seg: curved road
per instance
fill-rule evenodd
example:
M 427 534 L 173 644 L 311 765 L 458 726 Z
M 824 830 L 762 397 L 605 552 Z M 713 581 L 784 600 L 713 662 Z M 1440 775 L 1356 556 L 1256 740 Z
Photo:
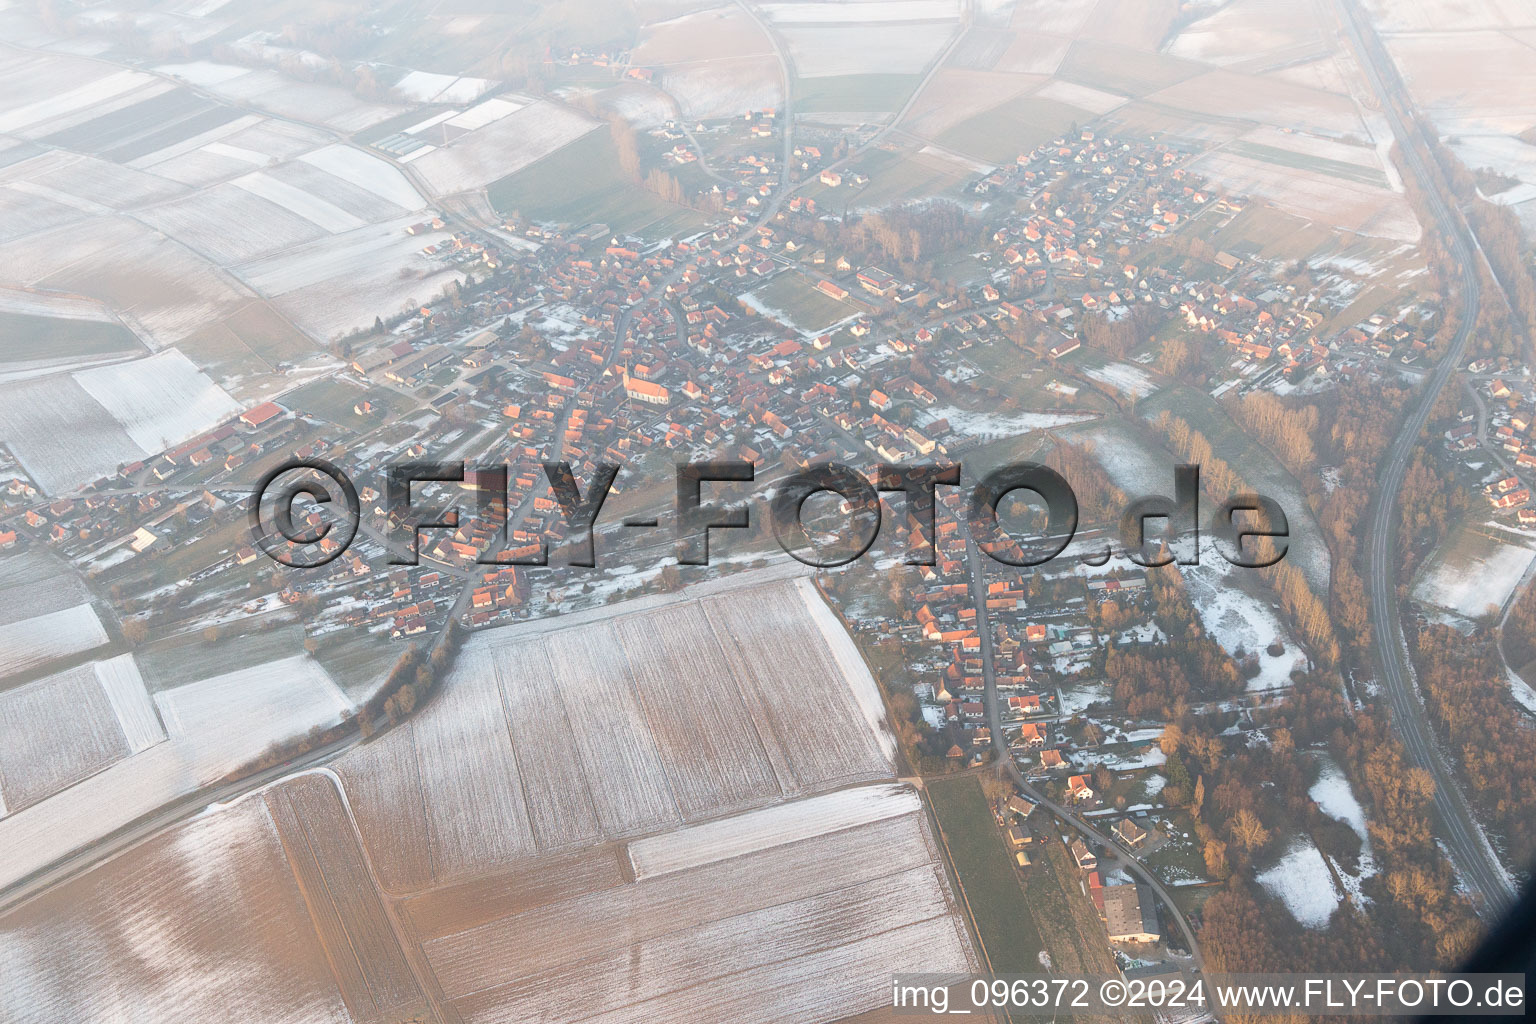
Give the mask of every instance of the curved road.
M 968 571 L 972 602 L 976 610 L 976 628 L 980 639 L 985 687 L 985 700 L 992 741 L 998 761 L 1005 766 L 1013 782 L 1028 798 L 1047 810 L 1082 835 L 1105 848 L 1115 851 L 1118 859 L 1137 880 L 1152 889 L 1181 934 L 1198 970 L 1202 962 L 1193 929 L 1168 890 L 1154 874 L 1107 835 L 1085 821 L 1070 809 L 1053 801 L 1026 780 L 1009 754 L 1004 737 L 997 690 L 992 636 L 987 613 L 985 576 L 980 553 L 974 541 L 967 541 Z
M 1415 126 L 1409 123 L 1398 106 L 1408 104 L 1388 55 L 1356 0 L 1341 0 L 1343 23 L 1360 58 L 1360 64 L 1389 121 L 1406 165 L 1417 180 L 1460 268 L 1464 306 L 1461 323 L 1446 354 L 1436 366 L 1384 458 L 1367 529 L 1367 575 L 1372 628 L 1393 723 L 1415 763 L 1429 771 L 1435 782 L 1434 808 L 1455 866 L 1485 913 L 1498 917 L 1515 901 L 1515 889 L 1473 817 L 1467 801 L 1436 746 L 1403 637 L 1397 591 L 1396 508 L 1408 463 L 1436 398 L 1459 363 L 1478 316 L 1481 286 L 1474 240 L 1458 209 L 1440 192 L 1440 177 L 1429 173 Z

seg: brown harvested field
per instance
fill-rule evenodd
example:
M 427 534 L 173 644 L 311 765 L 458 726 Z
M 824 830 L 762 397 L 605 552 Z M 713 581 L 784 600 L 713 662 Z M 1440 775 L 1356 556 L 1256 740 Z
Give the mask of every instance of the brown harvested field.
M 761 738 L 747 713 L 738 682 L 728 674 L 698 673 L 699 663 L 711 664 L 721 660 L 720 647 L 703 612 L 694 604 L 684 604 L 618 620 L 613 625 L 679 807 L 685 819 L 751 806 L 777 793 L 777 786 Z
M 439 887 L 401 901 L 401 907 L 419 941 L 426 942 L 471 929 L 498 919 L 585 894 L 614 889 L 628 881 L 622 848 L 614 844 L 577 852 L 520 860 L 515 870 L 464 883 Z
M 441 691 L 409 723 L 348 752 L 336 765 L 383 888 L 398 895 L 495 874 L 520 859 L 664 829 L 846 784 L 891 777 L 894 752 L 873 680 L 820 598 L 805 581 L 784 580 L 752 587 L 737 586 L 710 596 L 599 609 L 573 627 L 558 620 L 483 632 L 470 640 Z
M 715 9 L 684 15 L 650 25 L 643 30 L 642 39 L 632 55 L 632 64 L 639 66 L 664 66 L 686 63 L 697 63 L 744 56 L 773 56 L 772 42 L 753 19 L 738 7 L 721 7 Z
M 1022 31 L 1013 32 L 1008 45 L 994 63 L 991 70 L 1002 73 L 1024 73 L 1044 75 L 1055 74 L 1072 43 L 1072 39 Z
M 924 138 L 934 138 L 952 126 L 1023 94 L 1045 83 L 1045 76 L 951 69 L 939 71 L 918 98 L 901 127 Z
M 1528 32 L 1519 40 L 1499 31 L 1441 31 L 1386 36 L 1383 41 L 1401 70 L 1411 93 L 1427 115 L 1447 134 L 1517 134 L 1532 126 L 1531 111 L 1536 100 L 1536 76 L 1532 72 L 1532 51 Z
M 297 329 L 268 302 L 260 301 L 248 304 L 227 318 L 225 322 L 230 329 L 246 346 L 269 364 L 302 359 L 316 353 L 319 347 L 314 341 Z
M 1148 100 L 1159 104 L 1209 116 L 1241 119 L 1255 123 L 1307 131 L 1327 137 L 1352 136 L 1369 139 L 1370 133 L 1350 98 L 1279 80 L 1271 76 L 1248 75 L 1226 70 L 1211 70 L 1150 93 Z
M 1207 69 L 1202 65 L 1157 53 L 1104 43 L 1097 40 L 1080 39 L 1071 45 L 1057 72 L 1058 77 L 1092 88 L 1115 92 L 1134 97 L 1145 96 L 1196 76 Z
M 1161 49 L 1180 10 L 1180 0 L 1100 0 L 1092 12 L 1093 36 L 1105 43 L 1149 51 Z
M 953 969 L 966 961 L 959 926 L 920 810 L 895 817 L 713 861 L 695 867 L 553 901 L 424 942 L 424 950 L 454 1008 L 470 1022 L 559 1019 L 563 1009 L 578 1005 L 605 1020 L 829 1019 L 812 1011 L 839 982 L 833 960 L 845 950 L 844 969 L 869 970 L 861 958 L 882 953 L 884 974 L 917 961 Z M 725 1011 L 743 975 L 774 966 L 799 972 L 800 992 L 758 990 L 764 1005 L 740 1016 Z M 797 1014 L 784 1018 L 781 1000 L 801 1000 Z M 855 996 L 867 1007 L 870 991 Z
M 265 806 L 261 799 L 251 799 L 194 821 L 148 841 L 0 917 L 0 955 L 9 996 L 23 995 L 5 1017 L 20 1024 L 117 1024 L 124 1021 L 189 1024 L 236 1019 L 264 1024 L 352 1024 Z
M 264 797 L 287 858 L 345 1003 L 355 1024 L 387 1024 L 428 1014 L 428 1007 L 367 868 L 362 851 L 332 779 L 321 775 L 304 775 L 268 790 Z
M 745 110 L 777 105 L 781 100 L 785 84 L 770 40 L 745 12 L 733 6 L 688 14 L 648 26 L 632 56 L 632 64 L 659 69 L 660 86 L 676 100 L 684 116 L 702 118 L 729 116 Z

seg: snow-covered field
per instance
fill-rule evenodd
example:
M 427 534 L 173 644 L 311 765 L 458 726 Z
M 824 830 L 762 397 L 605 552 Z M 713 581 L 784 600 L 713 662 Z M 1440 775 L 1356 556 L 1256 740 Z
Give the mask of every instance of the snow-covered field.
M 204 743 L 236 735 L 261 738 L 268 744 L 303 733 L 315 725 L 330 726 L 351 710 L 351 703 L 317 661 L 302 654 L 165 690 L 155 694 L 155 703 L 172 739 L 195 737 Z
M 1086 413 L 1026 412 L 1011 414 L 977 412 L 952 406 L 935 406 L 927 411 L 932 417 L 946 419 L 958 434 L 980 438 L 997 438 L 1013 436 L 1035 430 L 1041 430 L 1068 425 L 1094 419 L 1095 414 Z
M 1070 439 L 1092 443 L 1094 459 L 1099 462 L 1114 485 L 1126 494 L 1172 494 L 1174 466 L 1180 461 L 1164 449 L 1155 447 L 1129 426 L 1121 422 L 1110 421 L 1071 431 Z
M 1226 151 L 1209 153 L 1194 164 L 1199 172 L 1236 193 L 1270 201 L 1283 211 L 1350 231 L 1401 242 L 1417 242 L 1422 231 L 1406 199 L 1385 185 L 1366 184 L 1345 178 Z
M 889 23 L 871 26 L 838 24 L 820 24 L 812 27 L 788 26 L 780 29 L 794 58 L 796 73 L 803 78 L 864 74 L 915 74 L 921 71 L 946 43 L 952 27 L 919 23 Z
M 426 103 L 459 104 L 472 102 L 496 86 L 496 82 L 485 79 L 420 71 L 410 71 L 394 84 L 393 90 L 403 98 L 412 102 Z
M 13 812 L 24 809 L 118 761 L 129 751 L 112 709 L 89 664 L 58 673 L 0 693 L 0 787 L 7 807 Z
M 413 165 L 436 195 L 447 195 L 481 188 L 532 163 L 597 128 L 598 123 L 561 104 L 541 100 L 518 109 L 468 133 L 414 161 Z
M 273 298 L 273 302 L 303 330 L 321 339 L 371 324 L 375 316 L 387 317 L 432 300 L 455 275 L 454 270 L 428 261 L 418 250 L 447 237 L 445 231 L 410 237 L 404 231 L 416 218 L 404 218 L 361 228 L 345 234 L 321 238 L 298 247 L 257 259 L 236 268 L 234 272 L 258 291 Z
M 1098 114 L 1105 114 L 1126 103 L 1125 97 L 1060 79 L 1052 79 L 1032 95 L 1054 100 Z
M 0 819 L 0 889 L 180 797 L 214 781 L 262 754 L 273 744 L 334 723 L 350 704 L 320 667 L 304 654 L 197 682 L 155 695 L 169 736 L 30 807 Z
M 790 580 L 733 588 L 699 598 L 606 607 L 575 616 L 581 628 L 561 628 L 561 618 L 536 633 L 517 627 L 482 632 L 468 643 L 442 693 L 409 725 L 370 747 L 413 747 L 415 752 L 349 754 L 338 765 L 369 846 L 386 858 L 384 847 L 408 844 L 385 884 L 408 889 L 433 881 L 418 874 L 430 859 L 437 881 L 475 875 L 534 851 L 555 852 L 605 837 L 633 835 L 769 805 L 783 799 L 891 777 L 894 748 L 876 685 L 840 624 L 806 582 Z M 401 802 L 389 794 L 419 787 L 420 799 Z
M 178 350 L 167 350 L 147 358 L 77 371 L 72 378 L 108 412 L 147 455 L 170 447 L 239 414 L 240 406 Z
M 1082 371 L 1084 375 L 1132 398 L 1140 398 L 1155 392 L 1158 387 L 1152 376 L 1142 369 L 1129 363 L 1112 362 L 1099 366 L 1085 366 Z
M 745 1021 L 791 1024 L 851 1017 L 880 1005 L 892 970 L 968 971 L 974 963 L 920 810 L 702 863 L 691 869 L 568 897 L 424 942 L 424 950 L 448 997 L 471 1019 L 558 1019 L 573 1004 L 600 1022 Z
M 314 224 L 328 233 L 341 233 L 361 226 L 366 222 L 319 197 L 262 172 L 254 172 L 232 180 L 232 185 L 265 199 Z
M 108 642 L 108 636 L 92 606 L 87 603 L 18 620 L 0 626 L 0 670 L 8 674 L 20 674 L 42 666 L 57 658 L 90 650 Z
M 71 60 L 74 74 L 89 80 L 27 102 L 17 102 L 25 97 L 7 93 L 7 101 L 0 113 L 0 133 L 23 134 L 29 129 L 36 129 L 36 135 L 56 131 L 59 120 L 78 111 L 98 109 L 101 104 L 146 86 L 158 85 L 159 80 L 144 72 L 123 70 L 101 74 L 106 66 Z M 61 64 L 68 58 L 52 58 Z
M 94 662 L 93 671 L 118 723 L 131 754 L 137 754 L 166 739 L 166 734 L 132 654 L 125 654 L 109 660 Z
M 1257 874 L 1257 880 L 1272 895 L 1281 900 L 1297 921 L 1307 928 L 1324 928 L 1341 898 L 1323 856 L 1308 838 L 1297 838 L 1292 840 L 1284 856 L 1272 867 Z
M 915 792 L 902 785 L 888 784 L 860 787 L 775 806 L 674 831 L 630 843 L 629 854 L 638 880 L 677 872 L 892 817 L 918 812 L 922 808 Z
M 1523 545 L 1478 538 L 1473 533 L 1455 533 L 1432 558 L 1415 585 L 1413 593 L 1416 599 L 1470 619 L 1479 618 L 1501 608 L 1536 557 L 1536 551 Z
M 354 1019 L 347 1012 L 275 830 L 261 799 L 250 799 L 181 826 L 51 890 L 0 919 L 0 959 L 4 959 L 7 1019 L 32 1022 L 69 1021 L 73 1024 L 150 1021 L 160 1024 L 194 1024 L 236 1017 L 271 1024 L 350 1024 Z M 0 846 L 0 874 L 10 875 L 11 846 Z
M 400 171 L 383 160 L 349 146 L 336 143 L 302 155 L 301 160 L 369 192 L 406 212 L 423 208 L 424 202 L 414 187 Z

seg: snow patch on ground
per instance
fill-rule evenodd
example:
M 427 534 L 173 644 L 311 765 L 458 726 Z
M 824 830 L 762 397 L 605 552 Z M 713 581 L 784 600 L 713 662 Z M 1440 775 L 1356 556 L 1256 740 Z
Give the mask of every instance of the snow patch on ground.
M 1179 566 L 1187 591 L 1205 629 L 1230 655 L 1242 650 L 1245 656 L 1258 656 L 1260 673 L 1247 682 L 1247 691 L 1262 691 L 1290 685 L 1291 672 L 1305 665 L 1305 655 L 1291 640 L 1277 616 L 1264 602 L 1239 588 L 1231 577 L 1231 567 L 1220 556 L 1203 557 L 1199 566 Z M 1267 648 L 1277 639 L 1284 645 L 1284 651 L 1278 656 L 1269 655 Z
M 1158 389 L 1158 385 L 1146 371 L 1127 363 L 1113 362 L 1097 367 L 1084 367 L 1082 372 L 1088 377 L 1133 398 L 1139 398 L 1150 394 Z
M 1083 422 L 1095 418 L 1094 414 L 1079 413 L 1024 412 L 1012 414 L 989 413 L 972 411 L 953 406 L 938 406 L 929 411 L 934 417 L 946 419 L 957 433 L 977 438 L 995 438 L 1013 436 L 1036 430 L 1041 430 Z
M 1270 894 L 1281 900 L 1299 923 L 1308 928 L 1320 928 L 1326 925 L 1340 898 L 1327 864 L 1322 855 L 1309 839 L 1293 839 L 1286 853 L 1274 866 L 1257 875 L 1257 880 Z
M 1524 546 L 1494 542 L 1482 552 L 1470 552 L 1462 559 L 1436 558 L 1414 588 L 1414 596 L 1419 600 L 1469 618 L 1477 618 L 1487 614 L 1490 606 L 1501 607 L 1536 557 L 1536 552 Z
M 204 375 L 188 357 L 173 348 L 143 359 L 79 371 L 72 375 L 76 382 L 120 424 L 134 442 L 148 454 L 162 451 L 240 413 L 240 407 L 229 395 Z
M 904 785 L 888 784 L 850 789 L 758 810 L 632 842 L 628 850 L 637 881 L 681 871 L 914 812 L 922 808 L 916 793 Z

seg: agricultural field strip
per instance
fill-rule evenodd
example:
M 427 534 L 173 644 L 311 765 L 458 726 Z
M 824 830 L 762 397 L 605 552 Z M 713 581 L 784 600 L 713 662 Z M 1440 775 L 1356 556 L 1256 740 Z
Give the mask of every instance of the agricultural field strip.
M 639 699 L 685 819 L 692 820 L 766 802 L 781 795 L 765 747 L 743 697 L 739 683 L 724 669 L 719 643 L 698 604 L 686 604 L 615 619 L 614 630 L 635 682 Z
M 0 919 L 0 959 L 6 964 L 7 996 L 23 993 L 29 1022 L 68 1021 L 72 1024 L 117 1024 L 124 1021 L 153 1021 L 157 1024 L 194 1024 L 229 1019 L 230 1006 L 239 1006 L 239 1018 L 271 1024 L 358 1024 L 346 1012 L 263 800 L 249 799 L 201 817 L 139 845 L 19 907 Z
M 240 406 L 178 350 L 170 349 L 142 359 L 77 371 L 72 378 L 120 424 L 132 440 L 147 452 L 161 451 L 239 414 Z
M 594 840 L 644 834 L 774 801 L 785 794 L 772 763 L 790 764 L 770 731 L 762 737 L 738 688 L 740 650 L 735 639 L 721 639 L 706 613 L 765 603 L 775 609 L 774 622 L 805 635 L 803 592 L 783 573 L 753 578 L 782 581 L 754 589 L 700 588 L 704 602 L 641 599 L 600 615 L 577 614 L 546 623 L 488 631 L 471 638 L 442 694 L 404 729 L 350 752 L 338 765 L 385 889 L 396 893 L 477 874 L 525 856 Z M 783 689 L 781 708 L 824 706 L 839 728 L 791 731 L 795 741 L 825 744 L 802 754 L 807 785 L 818 789 L 890 776 L 893 770 L 868 732 L 880 726 L 861 714 L 863 702 L 833 694 L 840 665 L 834 638 L 833 654 L 810 657 L 775 684 L 770 676 L 742 685 Z M 485 807 L 491 822 L 475 834 L 451 809 Z M 747 636 L 746 657 L 766 664 L 779 654 L 755 654 L 763 638 Z M 552 764 L 563 765 L 563 774 L 548 775 Z
M 508 862 L 536 851 L 524 795 L 519 760 L 511 742 L 499 689 L 494 685 L 493 664 L 488 653 L 465 648 L 453 675 L 426 714 L 418 717 L 412 728 L 434 881 L 442 881 L 481 874 L 488 865 Z
M 786 962 L 807 959 L 877 936 L 897 933 L 915 923 L 946 919 L 951 909 L 932 866 L 920 866 L 879 878 L 669 931 L 626 947 L 595 954 L 576 965 L 542 971 L 503 987 L 455 1002 L 469 1020 L 492 1019 L 555 1019 L 574 1012 L 578 1018 L 610 1014 L 678 993 L 704 988 L 707 1005 L 716 1002 L 737 975 Z M 690 1013 L 674 1019 L 717 1019 L 714 1015 Z
M 913 813 L 795 842 L 598 892 L 584 894 L 511 915 L 425 943 L 423 948 L 448 997 L 453 999 L 505 985 L 542 972 L 578 966 L 591 957 L 635 945 L 665 934 L 919 868 L 935 872 L 921 816 Z
M 319 664 L 307 655 L 301 654 L 218 675 L 155 693 L 155 702 L 171 736 L 195 736 L 202 739 L 255 735 L 271 742 L 301 734 L 315 725 L 331 725 L 353 709 L 350 701 Z
M 951 919 L 932 918 L 899 929 L 739 973 L 620 1010 L 583 1019 L 589 1024 L 669 1024 L 681 1020 L 750 1020 L 758 1024 L 795 1024 L 851 1018 L 886 1006 L 893 964 L 948 973 L 964 973 L 967 955 L 964 940 Z
M 687 870 L 716 862 L 919 811 L 922 806 L 916 793 L 902 784 L 889 784 L 857 787 L 777 805 L 630 842 L 628 851 L 637 881 Z
M 228 267 L 326 237 L 324 228 L 247 189 L 242 189 L 231 183 L 221 183 L 200 190 L 192 195 L 143 211 L 140 215 L 144 222 L 174 237 L 219 267 Z
M 265 799 L 295 879 L 305 897 L 315 929 L 325 949 L 345 1002 L 358 1024 L 392 1021 L 424 1004 L 424 998 L 365 864 L 363 853 L 331 778 L 315 774 L 299 777 L 266 791 Z
M 0 559 L 0 626 L 75 607 L 90 601 L 91 594 L 77 576 L 62 563 L 36 549 L 32 549 L 22 554 Z
M 896 752 L 896 739 L 887 727 L 884 702 L 877 683 L 852 638 L 832 610 L 820 596 L 812 580 L 802 576 L 794 584 L 802 599 L 812 621 L 816 625 L 841 672 L 841 677 L 852 692 L 870 731 L 876 737 L 886 762 L 894 767 Z
M 304 154 L 299 159 L 407 211 L 414 211 L 424 208 L 425 202 L 407 178 L 385 161 L 338 142 Z
M 263 172 L 258 171 L 235 179 L 231 184 L 275 203 L 333 234 L 345 232 L 365 225 L 366 221 L 315 195 Z
M 497 874 L 454 885 L 441 886 L 403 899 L 400 904 L 414 936 L 421 942 L 452 935 L 509 915 L 579 895 L 620 887 L 628 882 L 621 863 L 623 852 L 617 843 L 549 856 L 525 859 Z
M 244 114 L 239 117 L 126 162 L 126 166 L 141 170 L 150 170 L 161 164 L 216 144 L 221 140 L 261 123 L 264 118 L 260 114 Z M 264 156 L 260 163 L 267 162 Z
M 11 811 L 19 811 L 97 773 L 128 755 L 129 749 L 111 707 L 90 665 L 85 664 L 0 694 L 0 788 Z
M 73 607 L 20 620 L 0 627 L 0 663 L 7 674 L 20 674 L 45 665 L 56 658 L 89 650 L 107 643 L 110 639 L 91 604 L 81 604 Z
M 93 663 L 94 673 L 112 709 L 129 747 L 130 755 L 140 753 L 147 748 L 165 740 L 167 736 L 132 654 L 125 654 L 118 657 Z
M 883 726 L 866 718 L 859 692 L 869 672 L 861 658 L 849 667 L 837 654 L 836 637 L 825 636 L 826 646 L 805 642 L 806 635 L 817 636 L 816 610 L 809 602 L 821 603 L 810 583 L 800 582 L 703 600 L 699 604 L 710 621 L 734 675 L 739 679 L 760 732 L 778 740 L 768 746 L 776 764 L 785 760 L 794 775 L 793 784 L 780 786 L 785 792 L 816 791 L 894 775 L 894 764 L 881 741 Z
M 426 888 L 434 878 L 427 827 L 427 816 L 414 739 L 415 720 L 379 739 L 362 744 L 347 752 L 334 766 L 347 793 L 348 802 L 382 889 L 391 894 Z
M 518 753 L 522 794 L 535 841 L 541 850 L 594 841 L 602 832 L 590 790 L 591 781 L 580 767 L 570 765 L 568 755 L 573 729 L 559 684 L 541 645 L 534 645 L 522 657 L 489 659 L 491 673 L 500 694 L 512 748 Z M 602 776 L 596 777 L 597 785 L 611 784 Z
M 648 731 L 630 672 L 620 659 L 603 657 L 601 652 L 617 650 L 617 641 L 609 623 L 597 622 L 579 630 L 566 630 L 534 641 L 541 645 L 546 661 L 559 683 L 561 697 L 573 726 L 572 737 L 604 834 L 615 838 L 682 824 L 681 814 L 653 736 Z
M 0 113 L 0 133 L 17 133 L 39 124 L 45 124 L 76 111 L 87 109 L 128 91 L 158 81 L 153 75 L 129 70 L 121 70 L 49 96 Z

